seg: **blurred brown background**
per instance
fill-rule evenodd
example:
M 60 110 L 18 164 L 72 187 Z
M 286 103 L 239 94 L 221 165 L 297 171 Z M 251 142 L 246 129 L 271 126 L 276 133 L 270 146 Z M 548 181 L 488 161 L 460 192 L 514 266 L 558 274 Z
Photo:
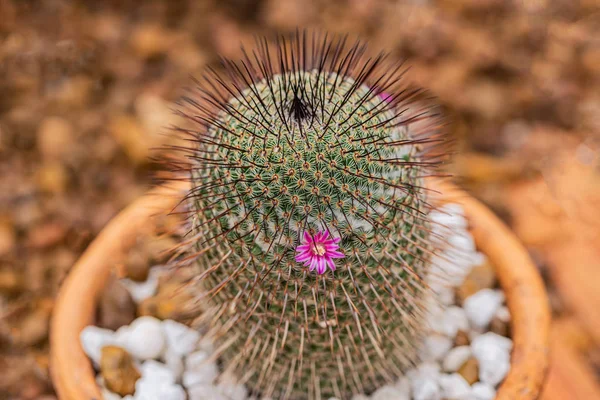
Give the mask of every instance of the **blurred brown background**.
M 152 171 L 159 167 L 149 160 L 150 148 L 164 144 L 166 127 L 178 121 L 168 109 L 191 77 L 220 54 L 235 57 L 241 41 L 250 41 L 253 34 L 293 31 L 296 27 L 319 27 L 330 31 L 359 33 L 375 47 L 386 49 L 411 64 L 410 78 L 435 93 L 448 115 L 449 129 L 458 142 L 456 162 L 450 168 L 461 184 L 494 209 L 512 227 L 529 249 L 547 280 L 556 321 L 553 333 L 554 362 L 544 400 L 600 398 L 600 178 L 600 3 L 596 0 L 424 0 L 402 1 L 368 0 L 271 0 L 130 1 L 0 0 L 0 399 L 55 398 L 48 375 L 48 323 L 57 289 L 74 261 L 111 217 L 148 188 Z

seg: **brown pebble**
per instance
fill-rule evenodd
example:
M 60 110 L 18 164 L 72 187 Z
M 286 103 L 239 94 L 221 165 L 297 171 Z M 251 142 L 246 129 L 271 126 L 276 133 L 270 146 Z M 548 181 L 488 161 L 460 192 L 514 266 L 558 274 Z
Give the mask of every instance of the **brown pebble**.
M 6 296 L 10 296 L 18 294 L 22 290 L 23 284 L 21 276 L 15 271 L 11 269 L 0 269 L 0 294 Z
M 139 249 L 134 248 L 128 253 L 126 262 L 125 263 L 125 277 L 137 282 L 143 282 L 147 280 L 149 272 L 150 267 L 150 263 L 148 255 L 143 251 Z
M 109 130 L 111 134 L 125 152 L 130 159 L 137 164 L 141 164 L 147 162 L 148 160 L 149 149 L 147 137 L 139 122 L 134 118 L 128 115 L 122 115 L 114 118 L 109 124 Z
M 7 222 L 0 221 L 0 256 L 6 255 L 12 252 L 16 244 L 16 235 L 13 225 Z
M 16 337 L 18 343 L 25 346 L 30 346 L 38 344 L 45 340 L 48 336 L 50 316 L 51 314 L 51 309 L 45 306 L 42 306 L 36 309 L 25 317 L 20 323 Z
M 168 46 L 168 32 L 159 25 L 153 24 L 140 24 L 134 28 L 133 32 L 130 37 L 130 45 L 137 55 L 143 58 L 148 58 L 156 56 L 167 50 Z
M 494 270 L 492 266 L 489 262 L 485 261 L 484 263 L 478 266 L 474 267 L 465 279 L 462 285 L 456 291 L 458 300 L 460 304 L 469 296 L 485 288 L 491 288 L 494 286 L 496 279 Z
M 505 337 L 509 337 L 510 331 L 510 327 L 508 322 L 503 321 L 503 320 L 496 316 L 492 319 L 492 320 L 490 324 L 490 331 L 497 334 Z
M 478 367 L 478 361 L 474 357 L 470 357 L 457 371 L 470 385 L 478 381 L 479 368 Z
M 182 284 L 178 282 L 171 282 L 159 285 L 159 290 L 157 295 L 144 300 L 138 306 L 138 315 L 143 316 L 152 316 L 162 320 L 169 319 L 181 320 L 182 316 L 187 309 L 186 305 L 191 303 L 191 296 L 185 288 L 182 288 Z
M 136 306 L 129 292 L 116 277 L 111 276 L 108 283 L 101 296 L 99 304 L 99 326 L 112 330 L 116 330 L 122 326 L 130 324 L 135 318 Z
M 116 346 L 104 346 L 101 351 L 100 370 L 107 389 L 122 396 L 133 394 L 135 391 L 135 383 L 141 376 L 134 364 L 133 359 L 127 351 L 120 347 Z
M 470 343 L 470 339 L 468 333 L 464 331 L 460 330 L 459 330 L 456 335 L 454 343 L 454 347 L 462 346 L 471 344 Z
M 43 164 L 37 172 L 36 180 L 40 188 L 45 192 L 55 194 L 65 193 L 68 183 L 68 174 L 64 165 L 56 161 L 51 161 Z
M 70 123 L 65 119 L 57 117 L 48 117 L 43 120 L 37 132 L 37 146 L 43 158 L 49 160 L 53 160 L 62 159 L 72 151 L 73 133 L 73 129 Z

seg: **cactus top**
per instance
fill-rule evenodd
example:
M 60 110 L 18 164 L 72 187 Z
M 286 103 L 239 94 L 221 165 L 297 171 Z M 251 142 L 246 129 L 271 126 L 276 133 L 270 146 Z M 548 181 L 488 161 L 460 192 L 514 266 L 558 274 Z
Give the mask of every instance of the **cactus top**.
M 194 176 L 194 183 L 203 196 L 211 200 L 198 205 L 210 222 L 209 238 L 225 238 L 239 255 L 247 252 L 262 253 L 264 263 L 286 267 L 302 267 L 294 259 L 294 250 L 301 245 L 305 232 L 312 236 L 322 232 L 341 240 L 340 247 L 343 254 L 362 253 L 380 254 L 388 239 L 391 228 L 404 218 L 403 212 L 418 215 L 415 209 L 418 162 L 416 158 L 417 146 L 409 139 L 406 126 L 394 126 L 396 121 L 387 101 L 365 85 L 358 85 L 354 79 L 332 73 L 304 72 L 300 71 L 275 76 L 252 85 L 230 100 L 210 131 L 202 150 L 207 155 L 202 159 L 204 168 Z

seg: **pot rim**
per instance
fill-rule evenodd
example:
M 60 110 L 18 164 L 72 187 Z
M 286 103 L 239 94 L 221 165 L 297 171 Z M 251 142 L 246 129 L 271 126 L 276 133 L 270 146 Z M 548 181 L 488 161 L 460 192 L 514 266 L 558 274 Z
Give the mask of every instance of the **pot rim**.
M 50 330 L 50 368 L 52 380 L 59 398 L 67 400 L 102 399 L 91 363 L 83 351 L 79 336 L 82 329 L 93 322 L 98 298 L 115 264 L 133 244 L 139 230 L 152 228 L 152 217 L 174 207 L 180 202 L 187 187 L 186 183 L 181 182 L 171 186 L 158 187 L 134 202 L 114 217 L 82 254 L 63 283 L 56 300 Z M 507 226 L 484 205 L 452 184 L 436 179 L 428 184 L 435 192 L 432 197 L 433 202 L 459 204 L 463 207 L 471 232 L 480 251 L 486 255 L 493 265 L 502 288 L 505 293 L 511 316 L 513 346 L 510 371 L 498 390 L 496 400 L 528 399 L 533 400 L 537 398 L 542 387 L 548 366 L 549 346 L 550 311 L 542 279 L 527 252 Z

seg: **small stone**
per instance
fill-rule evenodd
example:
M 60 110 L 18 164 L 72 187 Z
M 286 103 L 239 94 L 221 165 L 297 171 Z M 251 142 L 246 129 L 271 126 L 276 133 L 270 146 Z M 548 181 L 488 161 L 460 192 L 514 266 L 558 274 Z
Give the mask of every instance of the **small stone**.
M 503 321 L 499 318 L 495 316 L 494 317 L 490 323 L 490 328 L 489 326 L 490 331 L 497 334 L 502 336 L 509 337 L 510 335 L 509 325 L 508 323 Z
M 136 319 L 129 327 L 124 338 L 124 346 L 136 359 L 145 360 L 154 359 L 158 358 L 165 348 L 165 340 L 160 320 L 152 317 L 143 316 Z
M 147 142 L 145 133 L 139 122 L 134 117 L 127 115 L 120 115 L 122 116 L 115 117 L 109 123 L 109 131 L 113 137 L 120 145 L 131 161 L 137 164 L 142 164 L 148 162 L 149 148 Z
M 473 238 L 468 232 L 464 232 L 464 234 L 456 234 L 452 235 L 447 239 L 452 249 L 456 251 L 457 250 L 469 254 L 475 251 L 476 247 L 475 248 L 475 243 Z
M 193 352 L 195 350 L 200 338 L 200 335 L 198 331 L 178 322 L 171 320 L 164 320 L 162 323 L 163 330 L 169 347 L 178 354 L 183 356 Z
M 182 377 L 182 381 L 185 387 L 187 388 L 201 384 L 211 384 L 217 377 L 219 373 L 218 368 L 214 361 L 209 361 L 209 354 L 203 351 L 196 351 L 185 358 L 185 370 Z
M 491 332 L 487 332 L 474 338 L 471 345 L 474 354 L 487 347 L 497 347 L 509 354 L 513 347 L 513 343 L 511 339 L 507 338 Z
M 198 384 L 187 388 L 188 395 L 190 400 L 230 400 L 223 394 L 213 385 L 204 383 L 205 384 Z
M 461 346 L 468 345 L 470 344 L 470 340 L 469 335 L 467 330 L 459 330 L 456 335 L 454 342 L 454 346 Z
M 135 282 L 145 282 L 148 278 L 150 267 L 149 258 L 141 250 L 134 248 L 128 253 L 127 258 L 125 262 L 125 277 Z
M 468 331 L 469 327 L 469 322 L 465 310 L 456 306 L 450 306 L 445 309 L 437 319 L 432 327 L 433 330 L 450 338 L 453 338 L 457 335 L 458 331 Z
M 37 146 L 43 158 L 48 159 L 62 159 L 72 151 L 72 145 L 74 137 L 72 125 L 65 119 L 57 117 L 46 117 L 41 123 L 37 133 Z
M 496 390 L 491 386 L 487 384 L 479 382 L 477 382 L 472 385 L 471 395 L 474 400 L 491 400 L 495 399 L 496 395 Z
M 433 223 L 439 224 L 445 227 L 460 230 L 467 230 L 467 222 L 463 215 L 463 210 L 461 206 L 456 204 L 448 204 L 443 206 L 440 210 L 432 211 L 430 214 L 430 218 Z
M 168 283 L 159 285 L 157 294 L 151 297 L 146 299 L 139 304 L 138 311 L 139 315 L 150 315 L 163 320 L 170 319 L 179 320 L 186 306 L 190 304 L 191 295 L 189 291 L 183 290 L 180 282 L 169 282 Z M 151 277 L 153 273 L 151 270 Z
M 496 279 L 494 270 L 491 264 L 487 260 L 481 264 L 474 267 L 465 278 L 464 281 L 457 290 L 457 297 L 460 303 L 462 304 L 466 298 L 483 289 L 490 288 L 494 286 Z
M 482 329 L 489 325 L 493 317 L 504 301 L 504 296 L 503 292 L 487 288 L 481 290 L 465 299 L 465 300 L 463 305 L 469 320 L 474 327 Z
M 369 397 L 363 394 L 357 394 L 352 397 L 351 400 L 369 400 Z
M 103 400 L 121 400 L 122 398 L 121 396 L 105 388 L 101 388 L 102 396 L 103 396 Z
M 447 372 L 455 372 L 459 370 L 472 355 L 471 347 L 467 346 L 460 346 L 451 349 L 448 353 L 444 359 L 443 364 L 443 370 Z
M 106 388 L 115 393 L 123 396 L 135 393 L 136 382 L 141 376 L 134 364 L 132 357 L 123 348 L 115 346 L 104 346 L 101 351 L 100 369 Z
M 230 400 L 246 400 L 248 395 L 248 391 L 245 385 L 240 383 L 233 377 L 229 375 L 222 375 L 219 380 L 217 387 L 218 390 Z
M 111 275 L 105 288 L 102 293 L 99 301 L 98 320 L 98 325 L 106 329 L 116 330 L 122 326 L 130 324 L 135 318 L 136 307 L 129 292 L 116 277 Z
M 19 293 L 23 286 L 23 280 L 20 274 L 16 271 L 12 269 L 7 268 L 0 270 L 0 294 L 7 296 L 11 296 L 15 295 Z
M 104 346 L 116 344 L 115 332 L 109 330 L 100 328 L 96 326 L 86 326 L 80 334 L 80 339 L 82 347 L 87 356 L 98 366 L 100 365 L 101 351 Z
M 450 375 L 441 375 L 439 379 L 439 383 L 442 390 L 442 398 L 449 400 L 461 400 L 468 396 L 471 390 L 469 383 L 459 374 L 455 373 Z
M 166 383 L 174 384 L 176 380 L 175 374 L 169 369 L 167 365 L 161 363 L 154 360 L 148 360 L 143 363 L 140 369 L 144 380 L 145 379 L 160 381 Z
M 385 385 L 374 392 L 371 396 L 371 400 L 408 400 L 408 398 L 404 396 L 405 395 L 393 386 Z
M 394 385 L 394 386 L 401 394 L 402 395 L 408 399 L 410 399 L 410 395 L 411 385 L 410 381 L 408 377 L 403 376 L 398 379 L 398 380 Z
M 145 58 L 154 57 L 166 51 L 168 47 L 167 34 L 168 33 L 164 28 L 157 24 L 140 24 L 134 28 L 130 38 L 130 44 L 132 48 L 140 57 Z
M 139 304 L 145 300 L 156 294 L 158 287 L 160 272 L 158 269 L 151 269 L 146 280 L 142 282 L 138 282 L 130 279 L 122 279 L 122 283 L 129 291 L 134 301 Z
M 509 309 L 505 306 L 501 306 L 497 311 L 495 315 L 495 317 L 499 319 L 500 321 L 508 323 L 508 321 L 509 323 L 511 318 Z
M 503 380 L 510 369 L 510 351 L 512 347 L 512 340 L 493 333 L 489 332 L 475 338 L 471 346 L 474 356 L 479 361 L 479 380 L 494 387 Z
M 32 312 L 28 314 L 21 320 L 17 331 L 15 334 L 15 341 L 22 346 L 32 346 L 40 343 L 47 339 L 51 314 L 51 310 L 47 307 L 36 307 Z
M 172 372 L 177 380 L 175 381 L 180 381 L 182 374 L 184 370 L 184 366 L 182 356 L 173 351 L 171 348 L 167 347 L 167 348 L 162 357 L 163 361 Z
M 443 358 L 452 347 L 454 341 L 446 336 L 436 334 L 426 336 L 425 341 L 426 359 L 439 360 Z
M 186 400 L 186 395 L 185 390 L 179 385 L 158 380 L 148 379 L 143 378 L 137 381 L 135 395 L 134 399 L 137 400 Z
M 461 375 L 469 384 L 473 384 L 473 383 L 478 381 L 479 371 L 479 364 L 476 358 L 470 357 L 456 372 Z
M 441 400 L 441 391 L 439 386 L 435 379 L 430 377 L 419 377 L 411 382 L 413 397 L 414 400 Z
M 4 221 L 0 220 L 0 256 L 6 255 L 12 252 L 16 244 L 16 233 L 14 228 L 12 224 Z

